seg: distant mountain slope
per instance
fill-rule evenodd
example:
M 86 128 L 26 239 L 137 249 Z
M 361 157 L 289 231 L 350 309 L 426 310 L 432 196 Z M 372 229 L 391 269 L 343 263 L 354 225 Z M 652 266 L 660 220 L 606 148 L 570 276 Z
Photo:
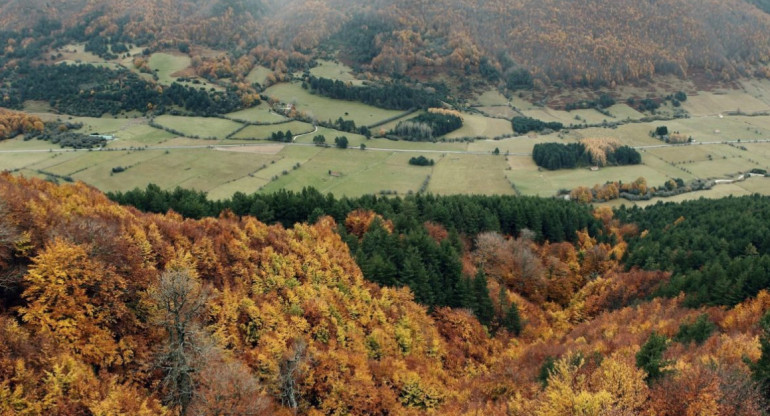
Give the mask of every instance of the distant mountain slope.
M 478 68 L 484 55 L 501 71 L 513 71 L 518 64 L 543 80 L 592 83 L 596 81 L 621 82 L 648 77 L 658 73 L 672 73 L 685 76 L 693 69 L 702 69 L 724 78 L 749 74 L 749 65 L 766 62 L 770 53 L 770 18 L 755 7 L 741 0 L 716 1 L 710 0 L 693 1 L 675 0 L 648 1 L 614 0 L 543 0 L 493 0 L 479 3 L 461 0 L 417 1 L 381 0 L 346 22 L 344 36 L 338 36 L 347 47 L 341 49 L 354 51 L 369 48 L 372 60 L 359 62 L 381 72 L 401 72 L 417 67 L 447 66 L 459 69 Z M 383 33 L 365 33 L 377 21 Z
M 577 0 L 491 0 L 482 2 L 465 0 L 377 0 L 370 2 L 347 0 L 166 0 L 25 1 L 13 0 L 0 7 L 0 24 L 9 30 L 33 25 L 42 17 L 61 21 L 67 27 L 86 24 L 85 33 L 109 37 L 119 32 L 145 39 L 148 32 L 157 43 L 187 41 L 244 53 L 257 46 L 314 55 L 322 45 L 326 51 L 340 51 L 343 57 L 365 69 L 388 75 L 393 74 L 429 75 L 450 70 L 458 74 L 480 72 L 491 80 L 504 79 L 525 69 L 540 81 L 588 85 L 644 79 L 660 73 L 688 76 L 695 69 L 723 79 L 752 75 L 770 59 L 770 17 L 759 9 L 767 2 L 740 0 Z

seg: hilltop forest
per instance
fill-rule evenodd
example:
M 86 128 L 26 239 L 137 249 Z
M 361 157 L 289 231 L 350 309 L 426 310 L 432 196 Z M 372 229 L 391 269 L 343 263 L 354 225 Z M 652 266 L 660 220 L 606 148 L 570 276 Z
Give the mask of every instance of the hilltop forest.
M 112 197 L 151 201 L 155 210 L 198 203 L 207 207 L 194 219 L 169 211 L 158 215 L 119 205 L 83 183 L 61 185 L 3 174 L 0 178 L 0 414 L 124 415 L 235 414 L 383 415 L 387 414 L 594 415 L 765 414 L 770 356 L 770 295 L 766 290 L 770 199 L 760 196 L 653 206 L 645 210 L 594 210 L 564 202 L 474 197 L 338 200 L 326 195 L 318 206 L 318 193 L 240 196 L 213 204 L 193 191 L 161 191 L 155 188 Z M 724 276 L 743 281 L 745 289 L 703 298 L 698 295 L 712 291 L 700 274 L 713 272 L 712 258 L 729 257 L 754 274 Z M 426 270 L 417 269 L 409 253 L 422 248 L 426 266 L 433 255 L 461 276 L 422 293 Z M 549 239 L 537 229 L 568 213 L 582 221 L 563 229 L 562 238 Z M 273 212 L 272 225 L 236 213 L 245 203 Z M 708 232 L 714 218 L 722 219 L 726 211 L 738 216 L 711 239 L 686 238 Z M 452 211 L 477 207 L 488 220 L 466 225 Z M 399 252 L 407 255 L 391 281 L 377 278 Z M 295 222 L 312 205 L 312 220 Z M 503 220 L 504 212 L 517 212 L 512 224 Z M 639 269 L 637 258 L 649 259 Z
M 289 68 L 300 69 L 314 58 L 339 52 L 340 57 L 361 70 L 387 76 L 429 77 L 449 72 L 462 77 L 476 73 L 490 82 L 505 85 L 512 89 L 542 87 L 556 83 L 591 86 L 631 82 L 666 73 L 684 77 L 703 72 L 715 79 L 728 80 L 743 76 L 766 75 L 770 51 L 770 40 L 764 35 L 770 28 L 770 19 L 765 2 L 742 0 L 685 0 L 637 1 L 585 0 L 578 4 L 565 0 L 498 0 L 481 2 L 462 0 L 415 1 L 383 0 L 364 2 L 352 0 L 305 1 L 243 0 L 106 0 L 90 1 L 10 0 L 0 7 L 0 23 L 5 30 L 0 34 L 0 64 L 8 69 L 25 56 L 38 56 L 69 42 L 85 42 L 86 50 L 109 59 L 123 54 L 133 45 L 148 49 L 177 48 L 199 59 L 198 75 L 242 79 L 257 60 L 280 73 Z M 229 51 L 226 58 L 210 56 L 200 46 Z

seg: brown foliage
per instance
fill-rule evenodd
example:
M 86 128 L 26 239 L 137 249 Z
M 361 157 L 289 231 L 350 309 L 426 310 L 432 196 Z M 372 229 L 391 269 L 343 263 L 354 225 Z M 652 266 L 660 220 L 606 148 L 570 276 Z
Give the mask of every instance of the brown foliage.
M 39 117 L 19 112 L 12 111 L 0 108 L 0 140 L 12 138 L 20 134 L 35 131 L 42 131 L 44 128 L 43 122 Z

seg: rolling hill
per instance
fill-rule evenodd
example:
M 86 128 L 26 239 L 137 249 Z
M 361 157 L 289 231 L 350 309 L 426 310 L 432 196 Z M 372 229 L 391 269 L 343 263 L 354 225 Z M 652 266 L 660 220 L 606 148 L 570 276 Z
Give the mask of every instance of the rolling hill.
M 410 1 L 382 0 L 364 3 L 350 0 L 307 1 L 185 0 L 104 0 L 90 2 L 54 1 L 11 1 L 0 7 L 0 21 L 6 29 L 18 30 L 36 25 L 43 18 L 62 23 L 64 28 L 77 28 L 78 37 L 100 36 L 107 42 L 136 40 L 160 47 L 189 42 L 243 54 L 259 47 L 285 52 L 271 58 L 287 61 L 290 51 L 310 56 L 332 52 L 364 69 L 385 75 L 402 74 L 432 76 L 449 71 L 458 74 L 479 72 L 491 80 L 501 79 L 515 84 L 523 69 L 542 83 L 563 82 L 572 85 L 596 85 L 634 81 L 669 73 L 685 77 L 696 71 L 724 80 L 764 73 L 770 54 L 770 17 L 755 4 L 742 0 L 662 0 L 658 1 L 564 0 L 493 0 L 480 3 L 466 0 Z

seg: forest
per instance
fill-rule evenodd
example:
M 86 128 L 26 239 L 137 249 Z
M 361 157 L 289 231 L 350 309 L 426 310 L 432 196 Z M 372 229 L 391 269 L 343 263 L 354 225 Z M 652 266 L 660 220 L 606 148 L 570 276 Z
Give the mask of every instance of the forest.
M 611 166 L 634 165 L 641 163 L 641 156 L 635 149 L 621 144 L 615 140 L 599 139 L 584 139 L 580 142 L 564 144 L 558 143 L 539 143 L 534 145 L 532 156 L 537 165 L 549 170 L 566 169 L 571 169 L 579 167 L 598 166 Z
M 684 303 L 692 306 L 705 305 L 726 305 L 733 306 L 767 287 L 770 268 L 768 229 L 770 202 L 766 197 L 754 197 L 728 198 L 712 201 L 701 200 L 684 202 L 680 204 L 659 204 L 647 209 L 643 213 L 638 209 L 623 209 L 618 212 L 618 217 L 624 221 L 633 222 L 646 231 L 644 238 L 629 239 L 629 253 L 625 263 L 630 267 L 637 266 L 648 270 L 657 269 L 670 270 L 673 274 L 668 284 L 660 288 L 659 294 L 665 296 L 676 296 L 680 293 L 685 293 Z
M 228 63 L 208 61 L 221 69 L 247 56 L 256 58 L 280 74 L 288 68 L 300 70 L 320 53 L 337 52 L 362 70 L 386 76 L 429 76 L 447 72 L 463 78 L 473 73 L 512 90 L 542 88 L 552 83 L 592 87 L 620 84 L 649 79 L 656 75 L 671 74 L 685 78 L 702 71 L 716 81 L 763 74 L 770 52 L 770 40 L 760 35 L 770 28 L 766 2 L 757 0 L 700 1 L 672 0 L 650 2 L 595 0 L 576 10 L 568 0 L 497 0 L 485 2 L 482 8 L 466 0 L 441 0 L 423 4 L 400 0 L 381 0 L 371 3 L 343 0 L 312 1 L 220 0 L 163 2 L 118 0 L 51 2 L 40 0 L 9 0 L 0 10 L 0 22 L 5 30 L 0 35 L 0 66 L 41 54 L 68 43 L 83 42 L 89 51 L 108 59 L 123 54 L 132 44 L 152 51 L 177 47 L 203 59 L 190 45 L 200 45 L 229 51 Z M 391 106 L 407 104 L 391 102 Z
M 393 130 L 389 133 L 399 138 L 411 141 L 431 141 L 437 138 L 462 127 L 462 119 L 459 113 L 435 109 L 429 109 L 429 112 L 421 114 L 418 116 L 405 121 L 400 121 Z
M 765 238 L 769 198 L 759 196 L 656 206 L 646 209 L 594 209 L 564 201 L 491 197 L 434 197 L 338 199 L 311 191 L 260 196 L 240 195 L 228 201 L 207 202 L 203 193 L 180 190 L 166 193 L 154 187 L 130 193 L 138 206 L 147 195 L 159 212 L 174 204 L 203 204 L 196 220 L 172 211 L 155 214 L 116 204 L 82 183 L 64 185 L 2 174 L 0 178 L 0 325 L 0 411 L 10 413 L 150 415 L 195 414 L 257 414 L 368 415 L 437 413 L 450 415 L 679 414 L 762 415 L 766 410 L 770 359 L 770 297 L 762 283 L 769 249 Z M 525 228 L 539 211 L 551 209 L 586 219 L 565 241 L 546 239 Z M 708 299 L 698 296 L 714 291 L 702 274 L 712 272 L 712 259 L 726 256 L 739 263 L 747 275 L 724 274 L 744 281 L 744 289 Z M 441 210 L 474 208 L 504 218 L 506 212 L 521 212 L 515 228 L 472 228 L 460 221 L 462 215 L 438 218 Z M 236 214 L 252 204 L 275 210 L 275 219 L 290 223 L 269 225 L 252 216 Z M 713 220 L 729 212 L 731 225 L 714 234 Z M 539 219 L 545 224 L 560 216 L 555 211 Z M 317 208 L 324 208 L 313 217 L 294 222 Z M 668 245 L 679 252 L 658 250 Z
M 541 132 L 545 130 L 559 131 L 563 128 L 563 124 L 559 122 L 545 122 L 530 117 L 516 116 L 511 121 L 514 132 L 521 134 L 525 134 L 531 132 Z
M 393 82 L 380 85 L 354 86 L 335 80 L 311 76 L 303 83 L 303 87 L 308 88 L 311 92 L 331 98 L 353 101 L 357 101 L 382 108 L 389 109 L 407 110 L 417 108 L 426 109 L 430 107 L 441 107 L 441 102 L 447 100 L 447 86 L 437 85 L 420 89 L 408 86 L 401 82 Z
M 161 87 L 143 79 L 136 74 L 124 69 L 119 70 L 89 65 L 65 64 L 49 66 L 45 65 L 30 66 L 24 65 L 12 70 L 0 70 L 0 79 L 5 79 L 7 83 L 0 91 L 4 96 L 5 105 L 11 108 L 21 108 L 25 100 L 40 100 L 48 102 L 54 109 L 67 114 L 97 117 L 107 114 L 115 115 L 123 111 L 134 111 L 163 113 L 176 106 L 183 108 L 193 115 L 210 116 L 231 112 L 243 107 L 240 96 L 232 91 L 206 91 L 175 83 L 167 87 Z M 252 104 L 259 104 L 258 100 Z

